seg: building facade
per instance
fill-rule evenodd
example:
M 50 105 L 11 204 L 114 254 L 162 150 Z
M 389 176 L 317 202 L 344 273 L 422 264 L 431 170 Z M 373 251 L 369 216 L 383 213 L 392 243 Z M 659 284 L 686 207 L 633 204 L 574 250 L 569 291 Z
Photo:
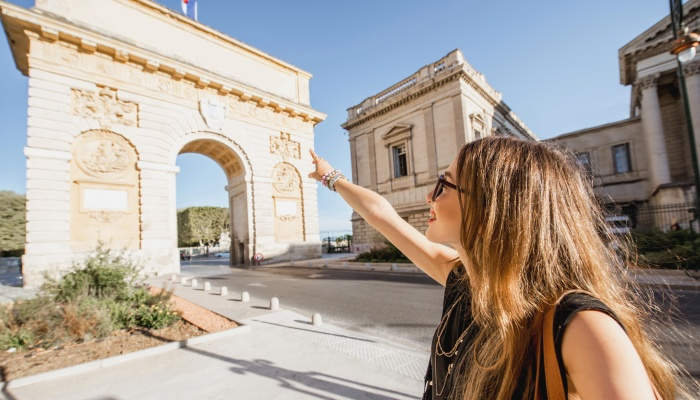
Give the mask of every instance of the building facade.
M 25 286 L 40 286 L 45 272 L 62 274 L 101 243 L 110 248 L 124 249 L 143 264 L 145 273 L 179 273 L 175 192 L 178 154 L 192 152 L 208 156 L 221 166 L 228 180 L 220 184 L 228 192 L 231 222 L 231 264 L 249 264 L 255 255 L 262 255 L 267 262 L 321 256 L 315 181 L 307 176 L 313 166 L 301 158 L 314 144 L 314 126 L 326 116 L 310 107 L 309 91 L 310 74 L 149 0 L 37 0 L 35 8 L 27 9 L 0 0 L 0 15 L 18 69 L 27 76 L 29 89 L 26 158 L 27 233 L 22 272 Z
M 536 140 L 535 136 L 502 100 L 502 96 L 487 83 L 485 77 L 465 61 L 461 51 L 455 50 L 439 60 L 423 67 L 414 74 L 349 108 L 347 119 L 341 126 L 348 131 L 351 154 L 353 182 L 377 192 L 386 198 L 403 218 L 423 233 L 427 228 L 429 207 L 425 200 L 427 194 L 433 187 L 439 173 L 448 167 L 462 145 L 468 142 L 491 135 L 507 135 L 525 139 Z M 353 251 L 360 252 L 383 245 L 383 238 L 357 214 L 352 213 Z
M 689 136 L 678 77 L 676 57 L 670 53 L 673 37 L 670 18 L 667 16 L 619 49 L 620 83 L 631 87 L 630 118 L 624 120 L 560 135 L 547 141 L 561 145 L 575 152 L 580 162 L 591 174 L 596 195 L 612 212 L 630 216 L 634 226 L 666 229 L 676 223 L 686 228 L 693 216 L 681 205 L 693 203 L 695 196 L 694 178 Z M 700 56 L 683 66 L 687 88 L 696 146 L 700 145 Z M 690 0 L 684 6 L 684 19 L 692 32 L 700 29 L 700 0 Z M 672 209 L 679 208 L 665 218 L 637 218 L 650 209 Z

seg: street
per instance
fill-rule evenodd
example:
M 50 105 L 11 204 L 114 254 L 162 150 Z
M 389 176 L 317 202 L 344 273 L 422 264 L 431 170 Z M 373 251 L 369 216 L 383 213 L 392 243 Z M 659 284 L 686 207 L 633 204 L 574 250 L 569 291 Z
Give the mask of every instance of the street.
M 282 308 L 290 309 L 310 317 L 312 313 L 319 312 L 325 321 L 346 328 L 389 339 L 398 345 L 428 351 L 434 330 L 440 318 L 443 288 L 425 275 L 419 274 L 296 267 L 281 267 L 253 270 L 225 267 L 227 260 L 184 263 L 182 269 L 183 273 L 194 274 L 211 282 L 214 287 L 227 286 L 234 299 L 244 290 L 250 293 L 252 307 L 267 306 L 271 297 L 278 297 Z M 686 290 L 677 290 L 666 292 L 654 289 L 655 304 L 661 309 L 657 316 L 662 318 L 661 323 L 653 325 L 658 329 L 659 344 L 674 356 L 696 377 L 700 376 L 700 291 Z

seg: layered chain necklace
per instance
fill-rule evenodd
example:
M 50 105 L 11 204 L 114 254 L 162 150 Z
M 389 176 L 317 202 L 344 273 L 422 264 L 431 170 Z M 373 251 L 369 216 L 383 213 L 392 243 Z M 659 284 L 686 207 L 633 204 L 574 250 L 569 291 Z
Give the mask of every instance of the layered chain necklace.
M 441 386 L 438 383 L 440 380 L 436 369 L 438 356 L 451 357 L 459 354 L 459 347 L 468 331 L 470 330 L 471 324 L 464 329 L 455 342 L 451 349 L 445 351 L 442 345 L 442 337 L 447 326 L 447 323 L 456 305 L 461 301 L 464 296 L 463 292 L 453 303 L 448 310 L 442 317 L 437 329 L 437 338 L 432 362 L 433 368 L 433 379 L 428 382 L 428 385 L 432 387 L 434 382 L 436 387 L 440 387 L 439 391 L 434 394 L 439 397 L 443 394 L 449 377 L 453 369 L 453 362 L 449 363 L 448 367 Z

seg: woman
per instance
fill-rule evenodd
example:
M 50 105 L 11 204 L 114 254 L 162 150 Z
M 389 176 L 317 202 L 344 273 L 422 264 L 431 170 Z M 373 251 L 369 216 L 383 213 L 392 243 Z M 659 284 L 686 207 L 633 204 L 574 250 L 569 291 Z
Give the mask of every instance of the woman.
M 571 156 L 541 143 L 504 138 L 488 138 L 465 144 L 426 199 L 430 207 L 429 227 L 424 235 L 403 220 L 382 196 L 352 183 L 311 150 L 316 169 L 310 175 L 339 193 L 350 206 L 427 274 L 445 287 L 443 317 L 435 332 L 423 399 L 477 399 L 546 398 L 545 383 L 537 366 L 543 313 L 555 304 L 554 331 L 556 353 L 564 389 L 570 399 L 673 399 L 683 394 L 676 377 L 678 370 L 657 351 L 640 326 L 643 315 L 626 278 L 627 258 L 619 250 L 611 251 L 605 240 L 607 230 L 589 184 Z

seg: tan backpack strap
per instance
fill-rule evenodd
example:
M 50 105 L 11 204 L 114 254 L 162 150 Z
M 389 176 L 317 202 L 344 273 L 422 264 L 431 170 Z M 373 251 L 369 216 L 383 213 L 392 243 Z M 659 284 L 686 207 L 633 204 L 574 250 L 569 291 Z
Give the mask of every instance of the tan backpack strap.
M 554 316 L 556 309 L 556 304 L 549 308 L 545 314 L 543 322 L 543 352 L 545 375 L 547 395 L 547 400 L 566 400 L 565 393 L 555 349 L 553 333 Z

